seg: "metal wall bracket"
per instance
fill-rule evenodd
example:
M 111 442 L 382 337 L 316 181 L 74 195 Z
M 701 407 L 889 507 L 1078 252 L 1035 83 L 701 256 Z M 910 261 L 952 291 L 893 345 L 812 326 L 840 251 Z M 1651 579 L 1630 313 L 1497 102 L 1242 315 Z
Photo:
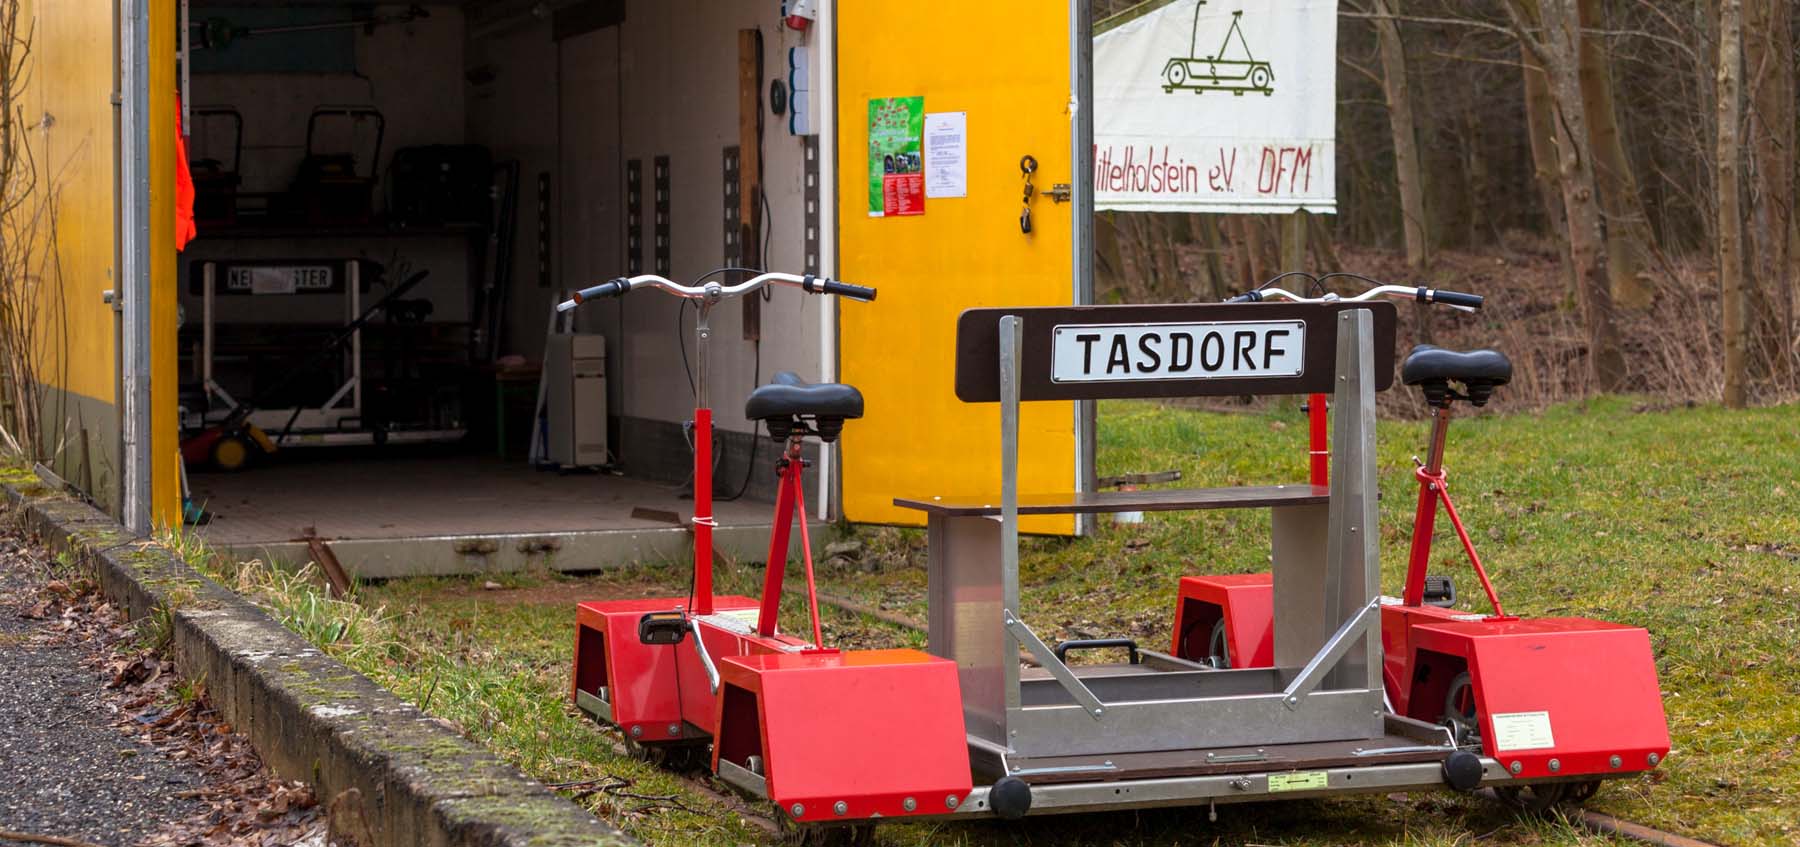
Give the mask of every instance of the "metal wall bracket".
M 625 176 L 626 186 L 626 262 L 628 275 L 635 276 L 643 273 L 642 237 L 642 163 L 640 159 L 631 159 L 626 162 Z
M 654 273 L 667 278 L 671 273 L 672 260 L 671 233 L 671 163 L 669 155 L 654 156 L 653 165 L 654 214 Z
M 1003 618 L 1006 628 L 1077 702 L 1081 704 L 1086 712 L 1096 720 L 1100 720 L 1105 714 L 1105 706 L 1098 698 L 1055 654 L 1027 625 L 1016 617 L 1010 609 L 1003 609 Z
M 817 135 L 806 135 L 804 139 L 805 176 L 803 193 L 804 211 L 804 250 L 803 265 L 805 273 L 823 274 L 822 258 L 822 236 L 820 178 L 820 143 Z
M 722 149 L 722 199 L 724 247 L 722 264 L 726 266 L 738 266 L 742 264 L 743 246 L 741 239 L 741 221 L 740 146 L 731 145 Z

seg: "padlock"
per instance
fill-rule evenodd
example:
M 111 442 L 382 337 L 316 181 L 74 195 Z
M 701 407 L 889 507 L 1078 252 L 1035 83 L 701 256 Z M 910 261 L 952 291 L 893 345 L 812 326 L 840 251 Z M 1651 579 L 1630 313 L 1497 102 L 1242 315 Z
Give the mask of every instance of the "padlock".
M 1022 234 L 1028 234 L 1032 233 L 1031 214 L 1029 207 L 1022 209 L 1019 221 Z

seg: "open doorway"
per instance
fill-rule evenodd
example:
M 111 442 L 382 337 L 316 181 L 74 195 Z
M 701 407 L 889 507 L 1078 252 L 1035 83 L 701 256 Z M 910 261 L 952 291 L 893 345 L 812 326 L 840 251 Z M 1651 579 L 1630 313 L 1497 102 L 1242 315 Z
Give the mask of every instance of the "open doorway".
M 179 259 L 181 405 L 190 501 L 211 515 L 203 531 L 220 546 L 293 558 L 309 533 L 330 540 L 347 566 L 373 576 L 522 566 L 540 557 L 561 569 L 589 569 L 681 545 L 689 508 L 692 310 L 654 295 L 600 304 L 559 325 L 551 307 L 568 290 L 627 273 L 659 273 L 681 281 L 730 264 L 816 272 L 825 230 L 817 194 L 819 102 L 805 88 L 818 51 L 812 34 L 784 26 L 779 4 L 730 0 L 419 3 L 190 1 L 185 121 L 198 234 Z M 736 528 L 749 554 L 775 488 L 775 446 L 741 415 L 744 395 L 780 368 L 819 378 L 826 305 L 797 291 L 776 291 L 750 308 L 727 303 L 713 313 L 711 397 L 716 413 L 715 489 L 721 525 Z

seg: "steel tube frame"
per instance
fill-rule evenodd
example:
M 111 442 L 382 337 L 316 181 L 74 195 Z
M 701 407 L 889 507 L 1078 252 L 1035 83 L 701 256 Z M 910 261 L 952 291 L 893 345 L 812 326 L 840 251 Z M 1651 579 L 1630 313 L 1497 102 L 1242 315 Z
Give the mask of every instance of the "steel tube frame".
M 1419 763 L 1377 764 L 1316 769 L 1326 775 L 1326 786 L 1317 790 L 1271 791 L 1268 773 L 1226 774 L 1203 776 L 1033 785 L 1029 816 L 1194 805 L 1210 802 L 1220 804 L 1263 800 L 1315 798 L 1356 793 L 1438 789 L 1444 787 L 1442 765 L 1436 761 Z M 976 787 L 955 812 L 940 817 L 966 819 L 994 815 L 988 801 L 989 786 Z M 1482 756 L 1482 785 L 1504 785 L 1514 781 L 1499 761 Z
M 150 0 L 121 0 L 118 6 L 119 48 L 119 110 L 117 155 L 120 191 L 118 230 L 120 262 L 119 300 L 123 301 L 119 343 L 123 480 L 121 487 L 122 523 L 134 532 L 149 532 L 153 517 L 151 371 L 151 277 L 150 238 L 151 206 L 149 154 L 149 106 Z
M 932 651 L 959 662 L 970 739 L 1002 746 L 1011 754 L 1031 757 L 1372 738 L 1382 734 L 1381 640 L 1371 635 L 1379 589 L 1375 486 L 1373 314 L 1365 308 L 1337 312 L 1334 465 L 1329 506 L 1295 511 L 1293 519 L 1275 521 L 1278 664 L 1284 645 L 1291 670 L 1279 670 L 1267 691 L 1208 696 L 1171 692 L 1155 699 L 1107 702 L 1053 654 L 1019 619 L 1018 542 L 1018 461 L 1023 318 L 1009 314 L 998 319 L 1001 468 L 998 573 L 960 574 L 954 560 L 980 547 L 985 534 L 973 530 L 983 519 L 930 517 Z M 1025 705 L 1016 655 L 1021 647 L 1030 648 L 1071 702 Z M 992 627 L 991 642 L 972 630 Z M 1284 540 L 1282 533 L 1314 536 Z M 1334 633 L 1319 628 L 1340 621 Z

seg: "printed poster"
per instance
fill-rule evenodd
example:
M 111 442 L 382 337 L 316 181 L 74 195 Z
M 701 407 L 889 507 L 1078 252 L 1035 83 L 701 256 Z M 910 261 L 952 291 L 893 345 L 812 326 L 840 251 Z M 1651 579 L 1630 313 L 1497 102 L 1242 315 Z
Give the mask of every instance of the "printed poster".
M 924 195 L 922 143 L 924 123 L 923 96 L 893 98 L 878 98 L 869 100 L 869 170 L 870 178 L 869 213 L 871 217 L 919 215 L 924 213 Z

